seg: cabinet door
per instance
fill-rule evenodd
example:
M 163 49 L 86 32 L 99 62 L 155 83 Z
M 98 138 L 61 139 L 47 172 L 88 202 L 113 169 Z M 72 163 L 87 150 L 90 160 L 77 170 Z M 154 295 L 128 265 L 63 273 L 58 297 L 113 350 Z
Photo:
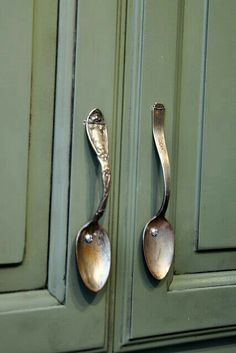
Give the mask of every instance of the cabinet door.
M 116 323 L 115 350 L 141 350 L 178 343 L 234 335 L 236 327 L 236 286 L 235 218 L 236 208 L 236 139 L 235 99 L 236 91 L 236 21 L 236 1 L 209 0 L 197 1 L 193 0 L 183 1 L 141 0 L 128 2 L 123 125 L 122 142 L 122 155 L 119 233 L 117 276 Z M 175 257 L 173 265 L 166 279 L 158 282 L 151 277 L 145 265 L 142 252 L 142 233 L 145 225 L 156 212 L 161 201 L 163 191 L 161 170 L 153 140 L 150 107 L 157 101 L 164 103 L 166 109 L 165 128 L 172 169 L 172 185 L 171 204 L 167 217 L 173 225 L 176 239 Z M 234 352 L 235 345 L 228 350 Z M 215 350 L 204 348 L 206 352 Z M 172 347 L 171 352 L 177 351 Z
M 0 86 L 1 120 L 0 158 L 2 165 L 1 181 L 0 270 L 1 290 L 5 292 L 0 295 L 0 351 L 6 353 L 43 353 L 88 351 L 107 352 L 108 285 L 98 295 L 93 295 L 84 287 L 76 269 L 75 254 L 75 239 L 78 231 L 91 217 L 101 196 L 101 186 L 99 166 L 87 140 L 83 121 L 94 107 L 101 108 L 108 124 L 111 159 L 114 152 L 115 133 L 114 129 L 116 98 L 115 85 L 117 73 L 116 49 L 117 43 L 117 1 L 97 0 L 94 12 L 94 1 L 54 0 L 31 0 L 15 1 L 0 0 L 0 36 L 3 41 L 0 58 L 1 82 Z M 112 230 L 108 207 L 104 224 L 111 236 Z M 31 273 L 31 279 L 27 277 L 28 282 L 23 281 L 21 266 Z M 39 282 L 33 277 L 43 270 Z M 14 272 L 15 280 L 9 280 L 10 271 Z M 31 261 L 27 261 L 28 253 Z

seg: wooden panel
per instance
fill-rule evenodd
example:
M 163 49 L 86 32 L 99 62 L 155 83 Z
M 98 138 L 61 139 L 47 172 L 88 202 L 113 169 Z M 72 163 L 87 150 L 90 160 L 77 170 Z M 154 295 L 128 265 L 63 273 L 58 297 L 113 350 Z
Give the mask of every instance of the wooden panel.
M 206 51 L 206 64 L 203 133 L 202 162 L 201 189 L 200 216 L 198 249 L 218 249 L 236 247 L 236 239 L 235 235 L 236 223 L 236 153 L 235 155 L 236 145 L 235 135 L 236 129 L 236 99 L 236 37 L 234 34 L 236 31 L 236 23 L 235 19 L 236 7 L 236 2 L 232 0 L 225 3 L 219 0 L 209 2 L 208 17 L 207 21 L 208 33 Z
M 16 0 L 12 2 L 11 10 L 13 18 L 10 26 L 12 35 L 17 37 L 17 42 L 20 43 L 19 36 L 25 38 L 25 25 L 21 24 L 25 21 L 33 27 L 33 37 L 29 39 L 27 33 L 28 49 L 23 46 L 24 56 L 20 50 L 20 57 L 9 57 L 9 61 L 17 66 L 17 60 L 25 62 L 27 69 L 27 75 L 18 65 L 17 70 L 13 72 L 17 79 L 15 88 L 14 76 L 9 83 L 7 88 L 13 87 L 16 92 L 11 98 L 11 110 L 15 110 L 15 114 L 7 119 L 9 126 L 14 134 L 15 140 L 11 140 L 11 131 L 7 130 L 7 140 L 11 141 L 10 162 L 15 162 L 14 168 L 20 171 L 17 175 L 9 175 L 9 180 L 3 186 L 12 185 L 8 182 L 19 179 L 18 189 L 22 184 L 21 197 L 24 202 L 24 210 L 21 210 L 23 204 L 20 199 L 16 201 L 16 209 L 10 206 L 6 211 L 9 215 L 6 220 L 14 226 L 14 212 L 19 212 L 22 224 L 10 242 L 10 252 L 14 253 L 14 249 L 18 247 L 17 238 L 26 239 L 24 246 L 24 257 L 22 263 L 18 266 L 4 266 L 0 268 L 0 291 L 3 292 L 41 288 L 45 286 L 47 274 L 48 238 L 51 172 L 51 158 L 53 127 L 54 93 L 55 60 L 56 48 L 57 20 L 57 3 L 53 0 L 49 1 L 45 0 L 41 1 L 25 0 L 19 4 Z M 20 144 L 25 147 L 24 157 L 22 147 L 20 151 Z M 31 56 L 28 51 L 32 52 L 32 62 L 28 61 Z M 15 196 L 11 192 L 9 200 Z M 0 8 L 6 1 L 0 2 Z M 20 117 L 16 114 L 19 110 Z M 10 174 L 10 169 L 5 171 Z M 30 136 L 30 140 L 28 144 L 28 136 Z M 25 157 L 25 163 L 21 161 Z M 8 52 L 7 55 L 14 54 Z
M 121 189 L 119 214 L 117 268 L 117 294 L 115 304 L 115 351 L 142 349 L 146 352 L 148 347 L 158 347 L 179 342 L 194 341 L 217 336 L 235 335 L 235 272 L 226 270 L 235 268 L 235 252 L 195 253 L 198 203 L 198 191 L 199 151 L 201 124 L 200 126 L 202 90 L 202 49 L 207 11 L 207 2 L 191 0 L 186 1 L 142 0 L 128 2 L 126 53 L 122 147 Z M 176 246 L 175 263 L 166 279 L 159 282 L 153 279 L 146 268 L 142 252 L 142 235 L 145 224 L 155 213 L 161 200 L 162 192 L 162 177 L 152 135 L 150 107 L 157 100 L 166 105 L 166 116 L 165 127 L 172 169 L 172 186 L 171 207 L 167 215 L 174 227 L 176 238 Z M 215 271 L 215 272 L 196 274 L 196 272 Z M 185 273 L 180 276 L 174 273 Z
M 33 2 L 26 0 L 20 2 L 3 0 L 0 4 L 1 8 L 0 15 L 0 40 L 1 44 L 0 67 L 0 74 L 1 78 L 0 89 L 0 104 L 1 108 L 0 119 L 1 128 L 0 133 L 0 162 L 2 171 L 0 174 L 0 193 L 1 197 L 0 210 L 0 264 L 18 263 L 22 261 L 25 243 L 26 202 L 28 155 L 29 134 L 30 112 L 31 66 L 33 10 Z
M 206 202 L 213 202 L 215 207 L 205 209 L 206 199 L 204 195 L 205 189 L 211 190 L 213 184 L 210 180 L 215 163 L 212 162 L 213 155 L 216 162 L 219 157 L 215 156 L 209 141 L 215 141 L 215 145 L 220 146 L 217 136 L 219 129 L 208 129 L 206 124 L 213 124 L 219 115 L 212 115 L 208 108 L 210 103 L 211 107 L 215 106 L 214 92 L 220 92 L 220 88 L 214 87 L 210 96 L 209 84 L 206 79 L 214 68 L 218 61 L 213 65 L 215 58 L 211 57 L 212 65 L 206 65 L 208 45 L 214 45 L 216 38 L 211 33 L 211 40 L 207 39 L 208 20 L 209 9 L 207 1 L 197 3 L 193 1 L 185 2 L 183 25 L 182 52 L 180 56 L 179 73 L 179 113 L 176 119 L 179 127 L 178 134 L 178 153 L 176 153 L 176 220 L 175 228 L 177 236 L 176 241 L 175 273 L 189 273 L 232 269 L 236 268 L 234 251 L 197 251 L 197 242 L 199 233 L 202 240 L 205 236 L 217 245 L 225 243 L 226 248 L 232 238 L 230 227 L 228 234 L 222 237 L 222 226 L 215 217 L 217 208 L 219 216 L 221 200 L 224 196 L 224 190 L 228 186 L 224 185 L 218 190 L 214 189 L 219 202 L 214 202 L 213 198 Z M 223 172 L 217 168 L 217 177 L 213 179 L 219 184 Z M 201 220 L 201 216 L 206 221 L 207 214 L 210 219 L 208 231 Z M 212 232 L 214 227 L 213 220 L 219 227 L 219 232 Z M 222 2 L 220 2 L 222 11 L 226 11 Z M 226 150 L 222 146 L 222 158 Z M 202 138 L 206 132 L 207 140 Z M 206 119 L 203 119 L 204 110 Z M 228 146 L 234 143 L 229 141 Z M 233 150 L 230 155 L 233 159 Z M 200 235 L 203 229 L 205 234 Z M 203 168 L 200 167 L 203 160 Z M 203 173 L 201 179 L 201 169 Z

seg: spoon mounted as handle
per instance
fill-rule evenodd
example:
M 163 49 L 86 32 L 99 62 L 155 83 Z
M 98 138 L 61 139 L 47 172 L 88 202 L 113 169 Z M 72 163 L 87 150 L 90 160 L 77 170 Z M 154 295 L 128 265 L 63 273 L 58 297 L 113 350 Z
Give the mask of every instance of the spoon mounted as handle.
M 87 134 L 90 142 L 96 154 L 101 166 L 102 177 L 103 187 L 103 195 L 101 201 L 95 214 L 92 221 L 98 221 L 102 216 L 105 210 L 110 189 L 111 173 L 109 165 L 108 145 L 108 141 L 107 126 L 102 113 L 99 109 L 95 109 L 90 112 L 85 122 Z
M 163 104 L 159 103 L 155 103 L 152 109 L 153 129 L 153 135 L 155 143 L 159 156 L 162 168 L 164 181 L 164 194 L 161 206 L 157 214 L 164 217 L 168 206 L 170 194 L 170 179 L 171 181 L 170 172 L 170 166 L 168 154 L 165 139 L 164 130 L 164 126 L 165 108 Z

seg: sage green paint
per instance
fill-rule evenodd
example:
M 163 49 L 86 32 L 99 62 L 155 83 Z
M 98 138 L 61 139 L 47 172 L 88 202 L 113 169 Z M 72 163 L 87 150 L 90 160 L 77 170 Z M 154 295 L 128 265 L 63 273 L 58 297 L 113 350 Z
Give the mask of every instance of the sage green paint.
M 163 352 L 159 347 L 203 339 L 203 335 L 210 338 L 235 334 L 235 278 L 230 270 L 235 268 L 235 252 L 196 252 L 196 238 L 199 207 L 199 157 L 201 149 L 201 119 L 203 88 L 205 30 L 207 14 L 207 1 L 169 1 L 155 0 L 143 1 L 128 1 L 124 94 L 124 108 L 122 126 L 122 140 L 120 197 L 116 287 L 118 292 L 115 303 L 115 351 L 141 351 L 146 352 L 148 348 L 157 347 L 154 351 Z M 156 101 L 164 103 L 166 107 L 165 127 L 172 168 L 172 189 L 171 202 L 168 218 L 173 224 L 176 236 L 176 250 L 174 266 L 165 280 L 158 282 L 151 277 L 146 268 L 142 252 L 142 237 L 143 227 L 158 208 L 162 191 L 162 177 L 152 137 L 150 106 Z M 223 12 L 226 3 L 222 1 L 220 6 Z M 217 190 L 217 200 L 220 199 L 221 191 Z M 206 346 L 203 351 L 213 351 Z M 184 352 L 184 345 L 178 349 Z M 214 243 L 213 234 L 210 241 Z M 196 272 L 207 272 L 201 275 Z M 228 350 L 233 352 L 234 346 Z M 194 350 L 194 344 L 190 347 Z
M 58 301 L 54 297 L 49 294 L 47 290 L 30 290 L 32 291 L 8 293 L 2 294 L 1 293 L 0 310 L 0 315 L 4 313 L 5 314 L 7 313 L 12 314 L 12 312 L 23 311 L 41 308 L 46 307 L 50 307 L 59 305 Z
M 56 68 L 61 70 L 64 64 L 74 74 L 66 81 L 60 80 L 61 76 L 57 75 L 56 89 L 60 89 L 56 99 L 62 99 L 63 89 L 73 90 L 74 100 L 69 93 L 63 96 L 66 107 L 64 113 L 58 109 L 60 102 L 56 102 L 55 133 L 56 147 L 54 151 L 54 163 L 62 163 L 64 157 L 65 163 L 64 177 L 60 179 L 61 173 L 60 167 L 53 166 L 53 182 L 62 181 L 61 189 L 56 183 L 52 193 L 52 221 L 53 236 L 50 242 L 49 257 L 53 256 L 53 260 L 49 260 L 49 280 L 48 287 L 50 291 L 56 298 L 51 298 L 47 290 L 31 291 L 32 297 L 22 294 L 24 300 L 16 308 L 17 298 L 11 300 L 14 304 L 10 312 L 9 307 L 12 296 L 8 301 L 7 312 L 1 311 L 0 316 L 0 329 L 1 333 L 0 346 L 4 348 L 4 353 L 31 353 L 38 352 L 42 353 L 87 351 L 100 352 L 107 352 L 108 318 L 109 284 L 97 296 L 90 293 L 83 285 L 78 275 L 75 259 L 75 241 L 76 235 L 81 226 L 90 218 L 97 206 L 102 190 L 99 167 L 96 159 L 88 143 L 83 122 L 91 109 L 97 106 L 102 110 L 108 124 L 109 141 L 111 153 L 111 160 L 113 164 L 113 154 L 116 150 L 112 145 L 116 139 L 112 136 L 114 129 L 113 125 L 116 97 L 116 77 L 118 70 L 116 59 L 117 45 L 117 1 L 98 0 L 96 10 L 94 12 L 94 0 L 72 1 L 62 0 L 59 4 L 59 21 L 68 32 L 68 21 L 74 21 L 77 9 L 76 25 L 71 34 L 76 45 L 76 57 L 71 56 L 71 45 L 57 46 L 61 50 L 60 59 L 60 65 Z M 109 206 L 102 224 L 108 229 L 109 236 L 113 227 L 109 215 Z M 68 138 L 60 128 L 62 123 L 66 123 L 66 131 L 71 131 L 70 139 L 71 151 L 68 147 Z M 59 217 L 63 217 L 57 238 L 55 222 Z M 61 160 L 57 149 L 59 142 L 64 150 Z M 46 7 L 48 3 L 56 5 L 56 2 L 40 1 L 39 3 Z M 62 282 L 61 287 L 55 288 L 55 278 Z M 48 18 L 54 24 L 54 16 L 49 11 Z M 47 111 L 46 107 L 41 106 L 42 116 Z M 63 28 L 60 28 L 58 41 L 60 41 Z M 60 261 L 65 261 L 64 270 Z M 61 274 L 65 271 L 63 283 Z M 60 264 L 60 269 L 56 268 L 56 264 Z M 50 175 L 46 180 L 50 183 Z M 68 191 L 68 176 L 70 187 Z M 61 245 L 56 245 L 57 239 Z M 63 296 L 63 289 L 65 293 L 65 300 Z M 67 13 L 67 19 L 63 16 Z M 61 204 L 64 199 L 65 205 Z M 46 33 L 45 39 L 49 37 Z M 58 303 L 63 300 L 63 304 Z
M 225 191 L 228 186 L 223 184 L 219 190 L 218 185 L 223 171 L 215 179 L 215 187 L 214 191 L 218 201 L 211 200 L 214 204 L 214 208 L 207 208 L 207 213 L 204 204 L 206 189 L 210 192 L 213 184 L 210 180 L 210 172 L 206 175 L 207 168 L 213 170 L 215 163 L 211 161 L 218 158 L 210 145 L 211 141 L 219 146 L 217 135 L 220 128 L 216 126 L 209 134 L 209 129 L 204 127 L 210 123 L 214 124 L 220 116 L 206 112 L 203 120 L 204 108 L 209 110 L 209 103 L 213 107 L 216 102 L 212 102 L 214 96 L 221 88 L 211 86 L 212 88 L 211 99 L 209 95 L 209 78 L 210 72 L 206 60 L 214 61 L 213 70 L 219 59 L 212 58 L 211 47 L 214 43 L 212 38 L 207 40 L 207 28 L 212 26 L 208 17 L 211 13 L 211 6 L 219 6 L 218 2 L 210 4 L 208 9 L 208 1 L 186 1 L 182 23 L 183 32 L 180 44 L 182 48 L 180 56 L 178 86 L 179 93 L 178 106 L 179 112 L 176 118 L 178 129 L 178 149 L 175 158 L 177 168 L 175 177 L 176 187 L 176 223 L 175 228 L 177 236 L 176 243 L 175 272 L 180 274 L 187 273 L 227 270 L 235 269 L 235 250 L 227 251 L 223 249 L 219 252 L 209 251 L 197 251 L 197 245 L 198 235 L 202 240 L 206 233 L 206 217 L 208 213 L 210 225 L 207 240 L 211 239 L 211 244 L 222 244 L 223 248 L 228 246 L 229 239 L 233 238 L 229 233 L 232 229 L 225 227 L 224 237 L 222 231 L 222 216 L 216 217 L 216 210 L 220 211 L 218 206 L 225 197 Z M 214 226 L 213 221 L 219 225 L 219 232 L 212 232 Z M 213 34 L 216 41 L 218 31 L 212 28 Z M 232 11 L 224 9 L 223 2 L 220 2 L 222 11 Z M 234 141 L 226 139 L 229 147 Z M 209 138 L 204 140 L 205 132 Z M 211 52 L 208 57 L 208 46 Z M 203 168 L 200 167 L 203 160 Z M 233 159 L 233 149 L 231 153 Z M 231 176 L 233 185 L 233 175 Z M 223 247 L 223 237 L 225 242 Z M 221 75 L 221 83 L 223 79 Z
M 17 266 L 4 267 L 0 268 L 0 292 L 4 292 L 40 288 L 45 287 L 47 275 L 48 238 L 50 193 L 51 163 L 52 136 L 54 101 L 54 87 L 57 21 L 57 4 L 54 0 L 50 1 L 41 1 L 23 0 L 25 1 L 0 2 L 0 6 L 7 7 L 5 11 L 1 11 L 1 16 L 12 17 L 9 33 L 4 32 L 6 36 L 5 41 L 9 41 L 8 45 L 14 44 L 16 40 L 19 46 L 22 37 L 22 46 L 18 53 L 6 53 L 9 57 L 9 62 L 16 66 L 14 70 L 18 71 L 15 82 L 13 76 L 6 86 L 7 91 L 13 87 L 16 92 L 6 99 L 4 105 L 11 99 L 11 111 L 15 110 L 14 115 L 1 117 L 12 128 L 4 131 L 7 136 L 9 146 L 10 160 L 15 175 L 9 175 L 9 180 L 3 184 L 3 189 L 6 193 L 5 199 L 16 202 L 16 206 L 9 204 L 3 213 L 8 215 L 3 223 L 7 221 L 13 227 L 19 224 L 19 229 L 7 239 L 6 246 L 0 251 L 8 253 L 8 245 L 13 254 L 22 253 L 22 245 L 24 249 L 22 262 Z M 13 196 L 12 192 L 7 189 L 10 181 L 18 183 L 19 195 Z M 20 208 L 19 216 L 15 218 L 15 213 L 17 213 Z M 26 67 L 23 72 L 22 64 Z M 9 199 L 6 194 L 10 191 Z
M 1 170 L 0 177 L 1 193 L 0 216 L 0 263 L 5 264 L 18 263 L 22 261 L 24 252 L 25 240 L 26 200 L 28 155 L 29 133 L 30 109 L 31 71 L 33 2 L 23 1 L 20 3 L 16 1 L 1 1 L 0 24 L 0 39 L 1 45 L 0 68 L 1 83 L 0 86 L 0 99 L 1 113 L 0 148 L 1 152 L 0 157 Z M 20 35 L 23 40 L 18 40 Z
M 137 0 L 96 0 L 60 0 L 59 5 L 58 20 L 59 24 L 57 57 L 55 117 L 49 259 L 47 289 L 0 294 L 0 348 L 4 347 L 4 353 L 105 352 L 154 352 L 176 352 L 235 353 L 236 340 L 227 341 L 226 337 L 235 336 L 235 271 L 226 271 L 232 267 L 233 251 L 224 265 L 225 253 L 195 253 L 196 241 L 195 233 L 196 215 L 199 205 L 199 182 L 200 120 L 195 118 L 198 113 L 201 94 L 201 50 L 206 11 L 205 1 Z M 107 211 L 103 221 L 112 241 L 113 256 L 111 277 L 105 288 L 97 295 L 91 294 L 83 285 L 77 273 L 75 257 L 75 238 L 79 229 L 93 214 L 102 192 L 99 167 L 95 157 L 89 146 L 84 129 L 83 121 L 94 106 L 102 110 L 108 123 L 109 142 L 112 170 L 112 188 Z M 166 105 L 166 134 L 172 169 L 172 198 L 168 217 L 174 226 L 177 239 L 176 257 L 174 267 L 167 278 L 159 283 L 153 280 L 146 270 L 142 254 L 141 235 L 145 223 L 155 213 L 161 200 L 162 188 L 162 177 L 152 138 L 150 107 L 158 99 Z M 55 31 L 56 1 L 39 1 L 37 6 L 45 11 L 41 19 L 46 17 Z M 51 110 L 48 105 L 39 105 L 39 116 L 51 116 Z M 32 141 L 41 142 L 40 134 L 32 136 Z M 51 145 L 45 144 L 44 154 L 49 153 Z M 50 184 L 50 175 L 46 175 L 44 182 Z M 55 11 L 49 11 L 47 6 L 52 6 Z M 44 40 L 50 36 L 46 30 Z M 199 275 L 199 268 L 206 272 Z M 221 270 L 212 273 L 208 269 Z M 173 274 L 176 269 L 182 274 Z M 52 97 L 47 91 L 48 101 Z M 45 215 L 49 211 L 45 205 Z M 76 45 L 75 53 L 72 42 Z M 52 40 L 55 46 L 55 36 Z
M 236 239 L 235 235 L 236 223 L 236 187 L 235 183 L 236 177 L 236 164 L 235 143 L 236 121 L 235 117 L 236 107 L 236 68 L 235 64 L 236 60 L 236 38 L 234 34 L 236 31 L 236 23 L 235 19 L 236 7 L 236 1 L 227 1 L 226 6 L 222 5 L 222 1 L 217 0 L 215 1 L 209 1 L 209 5 L 207 17 L 207 38 L 205 83 L 203 132 L 201 192 L 199 236 L 198 249 L 219 249 L 236 247 Z
M 65 299 L 65 295 L 66 283 L 65 279 L 66 275 L 66 258 L 68 218 L 69 216 L 68 202 L 70 179 L 70 154 L 71 132 L 71 100 L 73 96 L 74 54 L 76 10 L 74 1 L 69 7 L 65 2 L 61 2 L 59 7 L 58 38 L 59 38 L 57 50 L 57 72 L 55 96 L 55 109 L 54 132 L 52 184 L 52 196 L 50 224 L 50 235 L 48 284 L 48 288 L 51 294 L 55 296 L 62 303 Z

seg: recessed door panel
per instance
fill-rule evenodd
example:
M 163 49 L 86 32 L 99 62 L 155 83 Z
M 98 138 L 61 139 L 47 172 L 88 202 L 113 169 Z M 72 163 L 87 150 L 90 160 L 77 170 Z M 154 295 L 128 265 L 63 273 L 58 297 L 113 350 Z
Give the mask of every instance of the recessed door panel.
M 2 1 L 0 15 L 0 38 L 1 44 L 0 67 L 0 75 L 1 79 L 0 86 L 1 125 L 0 138 L 0 162 L 1 166 L 0 181 L 0 192 L 1 196 L 0 213 L 0 264 L 20 263 L 23 259 L 25 242 L 26 220 L 27 177 L 30 117 L 30 101 L 32 57 L 33 8 L 33 2 L 24 1 L 20 3 L 16 2 Z
M 236 24 L 235 20 L 236 6 L 235 1 L 228 1 L 226 6 L 222 7 L 222 1 L 209 1 L 207 12 L 206 24 L 205 71 L 205 87 L 202 117 L 203 121 L 202 142 L 202 160 L 201 185 L 198 250 L 231 248 L 236 247 L 236 186 L 235 182 L 236 178 L 236 141 L 235 137 L 236 127 L 236 68 L 235 64 L 236 60 Z
M 2 170 L 0 177 L 0 190 L 1 194 L 0 213 L 0 266 L 0 292 L 4 292 L 40 288 L 45 287 L 47 275 L 48 240 L 51 173 L 52 157 L 51 159 L 53 129 L 54 92 L 57 22 L 57 4 L 54 0 L 50 1 L 42 1 L 24 0 L 20 2 L 2 0 L 0 4 L 0 29 L 1 42 L 0 69 L 0 120 L 1 124 L 0 141 L 0 159 Z
M 222 1 L 211 2 L 205 1 L 197 5 L 191 1 L 185 3 L 184 13 L 182 22 L 183 28 L 178 82 L 180 91 L 179 95 L 178 136 L 178 157 L 176 156 L 176 232 L 177 236 L 176 243 L 175 273 L 185 273 L 227 270 L 236 269 L 236 254 L 233 248 L 235 243 L 234 230 L 235 221 L 233 215 L 236 211 L 234 191 L 235 185 L 234 147 L 235 143 L 233 138 L 235 126 L 234 111 L 235 72 L 234 63 L 235 47 L 232 42 L 234 37 L 229 34 L 229 29 L 235 28 L 235 22 L 230 14 L 236 8 L 234 3 L 228 2 L 225 9 Z M 215 55 L 218 47 L 222 48 L 221 54 Z M 225 135 L 225 142 L 219 137 Z M 194 16 L 194 12 L 198 12 L 198 17 Z M 226 65 L 223 71 L 223 61 Z M 227 85 L 228 93 L 224 90 Z M 221 35 L 217 35 L 220 29 Z M 223 46 L 218 46 L 221 42 Z

